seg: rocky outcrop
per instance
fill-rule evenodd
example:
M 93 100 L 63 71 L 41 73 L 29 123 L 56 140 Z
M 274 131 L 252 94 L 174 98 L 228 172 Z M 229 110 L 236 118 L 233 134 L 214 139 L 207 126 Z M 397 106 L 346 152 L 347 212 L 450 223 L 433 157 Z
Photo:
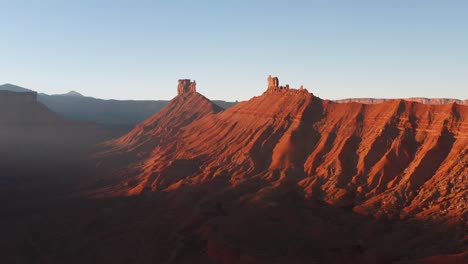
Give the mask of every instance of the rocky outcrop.
M 270 75 L 269 74 L 267 81 L 268 79 L 268 89 L 274 89 L 279 87 L 279 79 L 277 77 L 273 77 Z
M 281 86 L 279 85 L 279 81 L 278 77 L 272 77 L 270 74 L 267 79 L 268 83 L 267 93 L 275 92 L 280 91 L 286 91 L 297 92 L 295 91 L 304 92 L 309 92 L 301 85 L 299 89 L 290 88 L 290 85 L 288 84 Z
M 194 79 L 193 83 L 190 79 L 181 79 L 179 80 L 178 81 L 178 95 L 191 92 L 196 92 L 196 83 Z

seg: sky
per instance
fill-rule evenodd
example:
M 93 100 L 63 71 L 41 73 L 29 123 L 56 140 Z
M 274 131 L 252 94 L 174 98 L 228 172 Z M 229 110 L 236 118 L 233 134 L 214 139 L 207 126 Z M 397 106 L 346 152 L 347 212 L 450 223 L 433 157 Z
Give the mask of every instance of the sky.
M 309 1 L 217 0 L 179 1 L 97 0 L 63 1 L 41 0 L 0 0 L 0 83 L 11 83 L 45 93 L 56 94 L 75 90 L 85 95 L 99 98 L 159 100 L 173 98 L 176 94 L 177 79 L 196 79 L 198 91 L 210 99 L 245 100 L 261 94 L 266 88 L 268 74 L 278 76 L 281 84 L 289 84 L 292 88 L 302 85 L 315 95 L 325 99 L 335 99 L 355 97 L 399 98 L 410 97 L 439 97 L 468 99 L 468 1 L 398 0 Z

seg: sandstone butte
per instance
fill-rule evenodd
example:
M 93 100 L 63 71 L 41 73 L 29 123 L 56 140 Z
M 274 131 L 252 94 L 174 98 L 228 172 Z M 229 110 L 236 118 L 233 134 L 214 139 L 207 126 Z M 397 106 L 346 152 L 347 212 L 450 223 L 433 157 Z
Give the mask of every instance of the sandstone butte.
M 297 89 L 279 85 L 278 78 L 269 76 L 267 90 L 261 95 L 240 103 L 227 110 L 221 109 L 196 91 L 195 82 L 180 79 L 177 95 L 164 109 L 139 125 L 125 136 L 106 143 L 104 148 L 95 158 L 106 172 L 101 175 L 106 184 L 99 187 L 92 196 L 149 196 L 164 193 L 164 200 L 179 218 L 180 233 L 189 233 L 207 242 L 206 255 L 216 263 L 272 263 L 301 263 L 306 260 L 313 261 L 317 254 L 334 264 L 349 258 L 350 263 L 385 263 L 389 260 L 420 259 L 421 263 L 439 263 L 445 260 L 455 262 L 467 258 L 468 178 L 468 106 L 458 104 L 430 105 L 404 100 L 389 100 L 378 104 L 340 103 L 320 99 L 302 87 Z M 340 248 L 325 256 L 318 245 Z M 284 251 L 273 258 L 276 246 Z M 366 225 L 370 220 L 386 225 Z M 407 222 L 418 228 L 405 228 Z

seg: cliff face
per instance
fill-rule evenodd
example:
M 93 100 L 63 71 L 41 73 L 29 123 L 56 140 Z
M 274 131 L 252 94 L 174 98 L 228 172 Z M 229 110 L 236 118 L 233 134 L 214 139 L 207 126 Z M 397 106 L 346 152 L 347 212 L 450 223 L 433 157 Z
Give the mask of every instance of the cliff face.
M 264 219 L 249 207 L 265 209 L 282 223 L 292 223 L 300 229 L 301 240 L 308 241 L 317 237 L 317 229 L 307 229 L 309 222 L 301 220 L 301 215 L 323 227 L 339 230 L 333 221 L 339 221 L 346 229 L 360 225 L 356 215 L 362 215 L 383 221 L 426 221 L 444 223 L 460 233 L 466 227 L 468 167 L 468 107 L 456 104 L 428 105 L 402 100 L 393 100 L 379 104 L 336 103 L 315 97 L 304 89 L 292 89 L 280 86 L 277 79 L 269 76 L 268 89 L 264 94 L 220 112 L 214 109 L 208 100 L 197 94 L 185 93 L 177 97 L 162 111 L 123 138 L 111 143 L 102 160 L 111 162 L 117 156 L 125 156 L 127 165 L 114 167 L 116 173 L 111 176 L 115 185 L 108 185 L 100 195 L 123 195 L 150 194 L 156 191 L 168 194 L 167 203 L 182 211 L 181 216 L 196 215 L 183 225 L 201 225 L 196 234 L 213 245 L 213 259 L 222 258 L 225 251 L 234 250 L 228 246 L 241 247 L 245 255 L 252 256 L 243 245 L 232 241 L 257 241 L 269 244 L 270 254 L 276 245 L 267 239 L 268 233 L 259 219 Z M 400 225 L 393 231 L 375 231 L 366 238 L 365 224 L 356 236 L 366 240 L 375 235 L 376 248 L 389 246 L 379 237 L 387 233 L 390 242 L 402 245 L 391 254 L 405 254 L 413 248 L 419 257 L 442 252 L 443 244 L 436 243 L 444 234 L 430 233 L 428 240 L 435 245 L 434 251 L 424 251 L 424 230 L 417 234 L 419 240 L 409 243 Z M 215 227 L 197 222 L 208 217 L 202 212 L 192 212 L 186 207 L 210 204 L 229 204 L 234 216 L 217 220 Z M 327 211 L 333 223 L 319 221 L 304 211 L 303 206 L 315 208 L 317 215 Z M 277 235 L 286 237 L 298 235 L 289 226 L 278 225 Z M 449 238 L 452 250 L 462 250 L 463 237 Z M 287 214 L 268 211 L 269 206 L 287 208 Z M 241 225 L 244 220 L 253 226 L 232 230 L 233 226 Z M 223 206 L 216 206 L 213 215 L 224 215 Z M 335 241 L 324 239 L 327 243 L 347 243 L 335 237 Z M 343 211 L 338 212 L 327 208 L 323 204 Z M 357 251 L 351 254 L 355 257 L 361 254 Z M 343 256 L 348 253 L 340 253 L 333 256 Z
M 0 91 L 0 124 L 43 124 L 45 125 L 51 123 L 62 121 L 61 118 L 49 110 L 43 105 L 37 101 L 37 92 L 22 92 Z
M 462 100 L 446 98 L 429 98 L 415 97 L 411 97 L 413 98 L 395 99 L 372 98 L 350 98 L 346 99 L 334 100 L 334 102 L 341 103 L 345 103 L 354 102 L 366 104 L 377 104 L 382 103 L 393 100 L 403 100 L 425 104 L 432 104 L 436 105 L 456 103 L 460 105 L 468 105 L 468 100 Z
M 443 206 L 444 215 L 460 215 L 467 211 L 466 191 L 461 186 L 467 182 L 467 167 L 459 165 L 467 163 L 467 107 L 456 104 L 438 105 L 427 105 L 401 100 L 388 101 L 381 104 L 336 103 L 321 100 L 303 89 L 291 89 L 279 86 L 277 78 L 269 77 L 268 91 L 263 95 L 239 104 L 219 114 L 212 104 L 198 94 L 177 96 L 164 110 L 142 124 L 129 134 L 116 142 L 121 149 L 135 150 L 141 148 L 145 149 L 147 166 L 145 171 L 134 175 L 147 187 L 153 190 L 171 188 L 187 179 L 196 182 L 222 175 L 226 185 L 233 185 L 259 177 L 272 184 L 279 184 L 283 181 L 293 181 L 302 188 L 307 197 L 318 197 L 331 204 L 342 206 L 352 206 L 361 213 L 391 217 L 408 217 L 420 214 L 435 214 L 440 206 L 436 193 L 451 192 L 451 204 Z M 179 160 L 185 160 L 209 169 L 191 171 L 190 175 L 171 177 L 166 175 L 167 166 Z M 137 190 L 144 190 L 139 184 Z M 440 187 L 434 188 L 436 181 Z

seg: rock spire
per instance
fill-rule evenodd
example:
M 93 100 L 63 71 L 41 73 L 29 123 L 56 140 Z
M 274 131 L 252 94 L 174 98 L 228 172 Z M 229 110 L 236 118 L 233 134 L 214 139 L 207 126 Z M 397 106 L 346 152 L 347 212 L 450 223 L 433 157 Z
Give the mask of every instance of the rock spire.
M 190 79 L 182 79 L 178 80 L 178 95 L 185 93 L 194 92 L 196 92 L 196 82 L 194 79 L 193 83 Z
M 309 92 L 301 85 L 299 89 L 290 88 L 290 85 L 288 84 L 281 86 L 279 85 L 279 81 L 278 77 L 274 77 L 270 75 L 267 77 L 268 85 L 267 92 L 272 92 L 279 91 L 283 92 L 287 91 L 296 92 L 294 91 L 305 92 Z

